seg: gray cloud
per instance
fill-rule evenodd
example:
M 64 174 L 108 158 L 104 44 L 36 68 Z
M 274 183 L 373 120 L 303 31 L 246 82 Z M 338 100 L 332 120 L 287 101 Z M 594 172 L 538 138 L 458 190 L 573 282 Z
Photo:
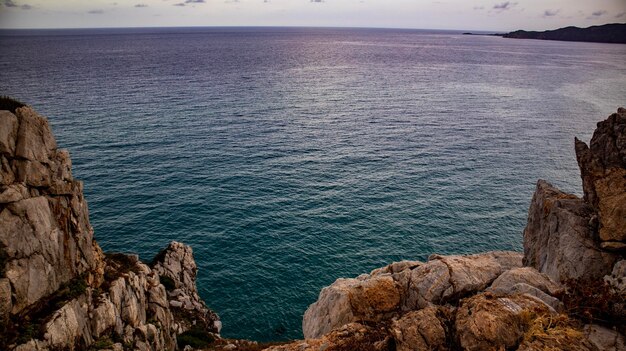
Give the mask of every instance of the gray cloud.
M 544 17 L 552 17 L 557 15 L 560 11 L 561 10 L 545 10 L 543 16 Z
M 311 3 L 320 3 L 324 2 L 324 0 L 310 0 Z
M 517 4 L 518 3 L 507 1 L 497 4 L 496 3 L 493 7 L 493 9 L 502 11 L 511 9 L 511 8 Z
M 607 13 L 607 11 L 603 10 L 599 10 L 594 12 L 593 11 L 592 16 L 597 17 L 603 16 L 603 15 Z
M 475 10 L 482 10 L 485 8 L 482 6 L 476 6 L 472 8 Z
M 615 18 L 620 18 L 625 16 L 626 15 L 626 11 L 624 12 L 622 12 L 616 15 Z
M 172 6 L 175 6 L 184 7 L 185 5 L 185 3 L 177 3 Z
M 185 3 L 205 3 L 205 0 L 186 0 Z
M 145 4 L 144 4 L 137 4 L 133 6 L 136 8 L 144 8 L 149 6 Z
M 94 14 L 99 15 L 104 13 L 105 12 L 101 9 L 97 9 L 95 10 L 91 10 L 86 13 L 90 14 Z
M 16 4 L 13 0 L 4 0 L 3 4 L 4 4 L 5 7 L 12 8 L 19 8 L 23 10 L 28 10 L 32 9 L 32 6 L 27 4 L 20 5 Z

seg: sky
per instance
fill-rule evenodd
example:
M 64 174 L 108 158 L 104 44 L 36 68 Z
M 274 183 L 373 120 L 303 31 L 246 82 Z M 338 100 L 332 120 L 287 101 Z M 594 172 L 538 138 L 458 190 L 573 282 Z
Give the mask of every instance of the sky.
M 463 0 L 257 0 L 0 0 L 0 28 L 79 28 L 124 27 L 207 26 L 310 26 L 439 29 L 487 31 L 538 30 L 554 29 L 571 25 L 582 27 L 608 23 L 626 23 L 626 0 L 515 0 L 511 1 L 491 0 L 468 1 Z

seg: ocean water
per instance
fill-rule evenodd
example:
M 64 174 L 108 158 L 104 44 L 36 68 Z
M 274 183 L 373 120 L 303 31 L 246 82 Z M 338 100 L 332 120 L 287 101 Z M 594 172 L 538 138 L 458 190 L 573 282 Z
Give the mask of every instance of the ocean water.
M 24 101 L 49 118 L 60 146 L 71 150 L 74 176 L 83 180 L 96 238 L 106 251 L 135 252 L 148 261 L 172 239 L 192 245 L 199 268 L 198 287 L 202 298 L 223 317 L 223 336 L 264 340 L 279 340 L 301 337 L 301 316 L 308 305 L 316 300 L 319 290 L 339 277 L 351 277 L 401 259 L 425 260 L 430 253 L 458 254 L 489 250 L 521 250 L 527 210 L 537 178 L 547 179 L 564 190 L 580 194 L 580 180 L 573 150 L 573 136 L 589 141 L 595 123 L 626 104 L 626 45 L 517 40 L 485 36 L 464 36 L 459 33 L 398 30 L 288 28 L 186 28 L 180 29 L 120 29 L 114 30 L 0 31 L 0 92 Z

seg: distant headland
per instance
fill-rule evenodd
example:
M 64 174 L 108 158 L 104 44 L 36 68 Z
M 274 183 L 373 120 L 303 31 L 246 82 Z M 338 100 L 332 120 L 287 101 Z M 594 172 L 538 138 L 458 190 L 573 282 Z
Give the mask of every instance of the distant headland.
M 626 44 L 626 23 L 613 23 L 585 28 L 581 28 L 572 26 L 562 28 L 554 30 L 540 31 L 528 31 L 520 30 L 500 35 L 505 38 L 524 39 L 535 39 L 548 40 L 571 41 L 590 42 L 607 43 L 615 43 Z

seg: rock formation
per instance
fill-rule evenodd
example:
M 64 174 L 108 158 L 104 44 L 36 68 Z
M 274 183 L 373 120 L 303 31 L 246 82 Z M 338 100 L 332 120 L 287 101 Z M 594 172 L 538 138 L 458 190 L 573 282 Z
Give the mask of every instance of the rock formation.
M 152 267 L 140 261 L 137 256 L 121 254 L 104 254 L 94 239 L 81 182 L 72 178 L 69 152 L 58 148 L 47 121 L 30 108 L 4 98 L 0 102 L 7 110 L 0 110 L 0 350 L 81 350 L 91 346 L 99 349 L 130 350 L 177 350 L 177 336 L 193 328 L 213 338 L 218 338 L 221 324 L 217 315 L 208 309 L 196 292 L 196 266 L 189 246 L 173 242 L 155 258 Z

